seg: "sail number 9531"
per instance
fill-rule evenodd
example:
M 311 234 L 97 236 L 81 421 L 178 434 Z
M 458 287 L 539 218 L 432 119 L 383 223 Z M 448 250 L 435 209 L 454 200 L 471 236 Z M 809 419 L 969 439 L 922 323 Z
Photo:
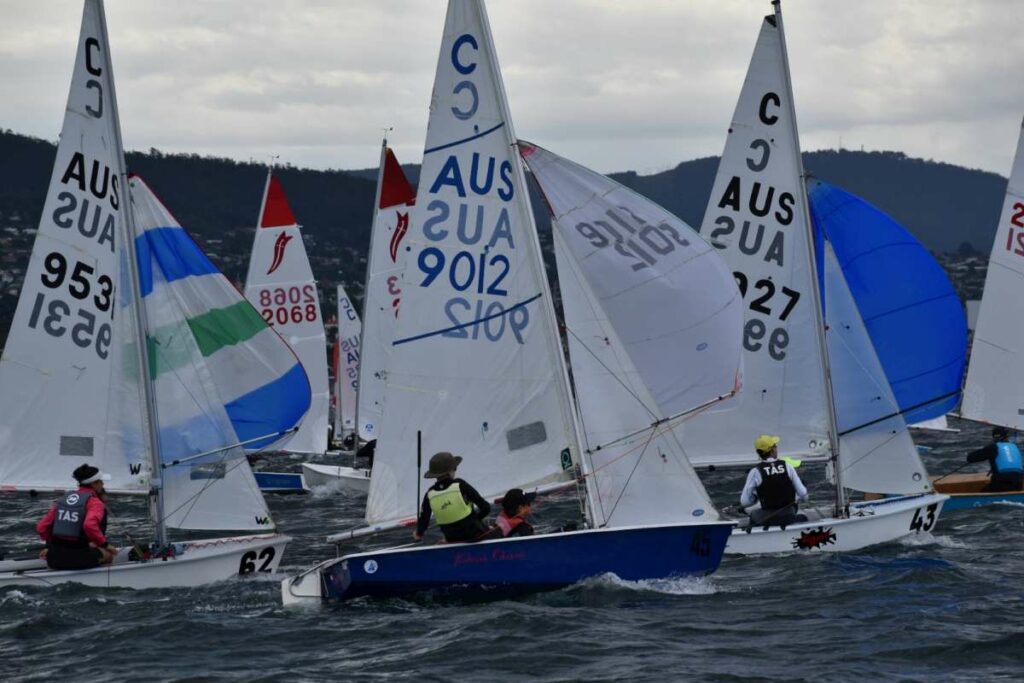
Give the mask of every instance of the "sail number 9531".
M 751 286 L 748 277 L 742 272 L 734 271 L 734 277 L 742 297 L 746 300 L 748 292 L 752 295 L 748 305 L 750 311 L 770 318 L 775 316 L 779 322 L 784 322 L 793 310 L 801 297 L 800 293 L 785 286 L 778 288 L 772 280 L 766 278 L 758 280 Z M 771 325 L 760 318 L 751 317 L 745 323 L 743 345 L 747 351 L 756 352 L 764 348 L 772 359 L 779 361 L 784 360 L 789 342 L 789 334 L 785 327 L 780 326 L 769 329 Z
M 99 358 L 107 359 L 112 338 L 112 328 L 109 322 L 98 322 L 98 315 L 90 309 L 89 304 L 101 313 L 113 315 L 113 282 L 110 276 L 103 274 L 95 277 L 95 268 L 87 263 L 76 261 L 72 265 L 63 253 L 53 251 L 43 259 L 43 271 L 40 275 L 40 280 L 44 287 L 54 291 L 49 295 L 44 291 L 37 292 L 28 322 L 29 329 L 40 328 L 52 337 L 61 338 L 68 334 L 75 345 L 81 348 L 93 348 Z M 66 283 L 67 292 L 73 300 L 85 306 L 74 306 L 59 295 L 57 291 Z

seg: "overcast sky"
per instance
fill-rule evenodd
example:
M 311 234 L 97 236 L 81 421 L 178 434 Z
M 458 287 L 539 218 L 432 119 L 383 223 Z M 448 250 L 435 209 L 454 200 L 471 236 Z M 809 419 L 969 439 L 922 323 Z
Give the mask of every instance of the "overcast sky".
M 350 169 L 377 166 L 382 127 L 394 126 L 390 139 L 403 163 L 421 160 L 429 102 L 445 13 L 444 0 L 107 0 L 107 16 L 125 144 L 128 148 L 209 154 L 264 161 L 272 153 L 297 166 Z M 517 134 L 602 172 L 628 170 L 655 172 L 696 157 L 719 155 L 762 18 L 772 8 L 767 0 L 489 0 L 488 9 Z M 803 150 L 833 148 L 891 150 L 1008 175 L 1024 107 L 1024 0 L 786 0 L 783 6 Z M 53 140 L 59 133 L 80 26 L 81 2 L 74 0 L 0 0 L 0 127 Z

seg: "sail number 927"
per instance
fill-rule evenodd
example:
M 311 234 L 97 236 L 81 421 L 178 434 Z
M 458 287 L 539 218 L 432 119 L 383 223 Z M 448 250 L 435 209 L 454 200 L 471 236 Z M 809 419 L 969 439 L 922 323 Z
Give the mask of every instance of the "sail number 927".
M 801 297 L 800 293 L 785 286 L 778 288 L 772 280 L 766 278 L 758 280 L 750 286 L 748 276 L 736 270 L 733 274 L 742 297 L 746 299 L 749 290 L 753 296 L 748 305 L 750 311 L 768 317 L 776 317 L 780 322 L 784 322 L 793 310 Z M 755 352 L 765 348 L 771 358 L 778 361 L 784 360 L 789 342 L 789 334 L 785 327 L 779 326 L 769 330 L 769 325 L 764 319 L 751 317 L 745 322 L 743 344 L 746 351 Z
M 109 322 L 97 323 L 97 314 L 86 307 L 75 307 L 58 296 L 55 290 L 50 296 L 43 290 L 36 294 L 28 323 L 29 329 L 40 329 L 55 338 L 61 338 L 68 334 L 75 345 L 81 348 L 93 348 L 98 357 L 105 360 L 108 356 L 112 337 L 112 328 Z M 67 282 L 67 293 L 75 300 L 84 304 L 91 302 L 99 312 L 113 314 L 113 282 L 110 276 L 104 274 L 94 278 L 95 268 L 87 263 L 75 261 L 72 266 L 65 255 L 59 252 L 52 252 L 43 259 L 43 271 L 40 275 L 40 281 L 47 289 L 58 290 Z

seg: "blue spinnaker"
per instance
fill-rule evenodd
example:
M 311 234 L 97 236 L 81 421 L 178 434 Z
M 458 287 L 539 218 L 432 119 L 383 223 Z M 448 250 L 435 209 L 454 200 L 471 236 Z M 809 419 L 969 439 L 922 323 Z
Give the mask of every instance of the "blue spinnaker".
M 962 304 L 944 270 L 920 242 L 889 216 L 857 196 L 815 178 L 809 182 L 808 195 L 811 215 L 816 233 L 829 239 L 887 378 L 906 421 L 912 423 L 942 415 L 954 408 L 958 402 L 966 358 L 967 328 Z

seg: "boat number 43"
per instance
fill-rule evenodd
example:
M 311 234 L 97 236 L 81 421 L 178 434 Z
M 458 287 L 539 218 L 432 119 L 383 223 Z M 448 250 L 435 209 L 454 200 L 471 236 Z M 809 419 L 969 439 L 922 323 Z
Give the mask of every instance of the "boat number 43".
M 909 530 L 917 532 L 924 531 L 928 531 L 933 527 L 936 520 L 936 513 L 938 506 L 936 502 L 924 508 L 915 509 L 913 517 L 910 523 Z M 926 513 L 922 516 L 922 510 Z

